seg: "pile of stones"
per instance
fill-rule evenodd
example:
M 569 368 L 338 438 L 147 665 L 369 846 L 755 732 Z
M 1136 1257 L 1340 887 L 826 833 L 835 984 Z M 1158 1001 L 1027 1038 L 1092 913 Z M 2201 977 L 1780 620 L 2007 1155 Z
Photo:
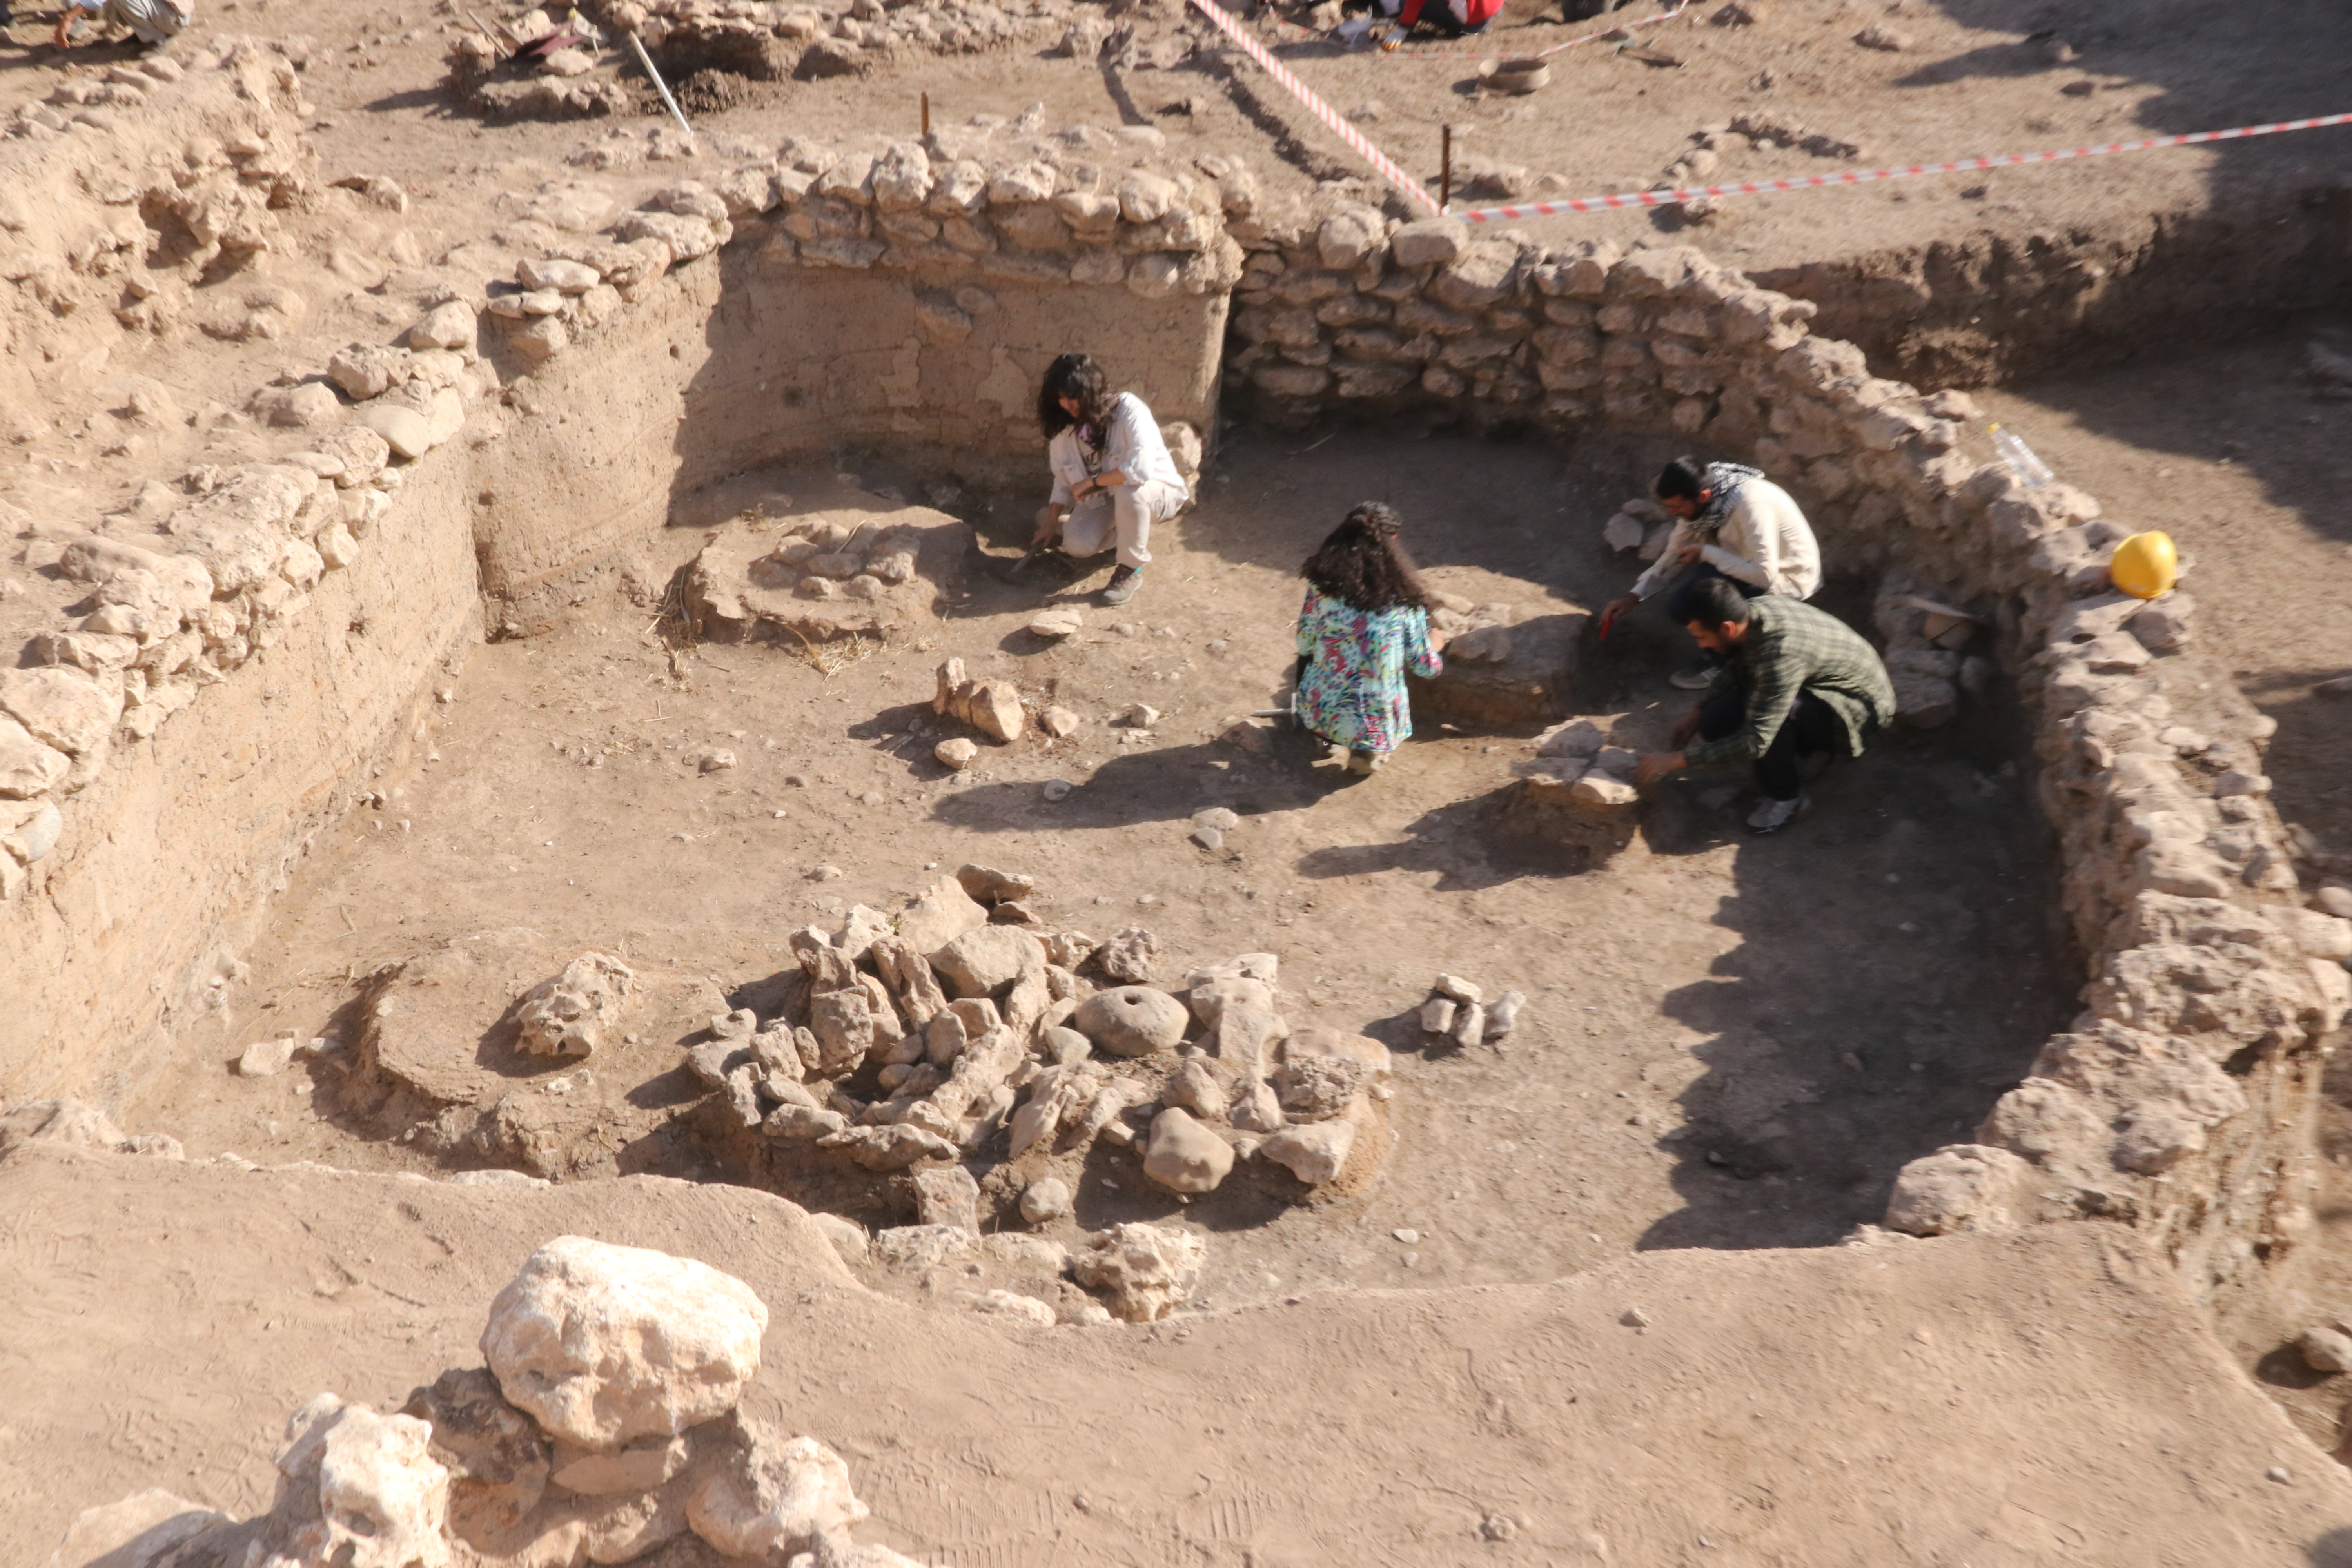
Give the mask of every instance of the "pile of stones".
M 814 1436 L 788 1436 L 737 1408 L 759 1368 L 769 1310 L 743 1282 L 696 1260 L 564 1236 L 540 1247 L 494 1301 L 479 1343 L 486 1367 L 447 1371 L 391 1415 L 322 1392 L 290 1415 L 276 1458 L 277 1493 L 269 1512 L 241 1522 L 174 1499 L 168 1542 L 145 1533 L 120 1546 L 121 1559 L 154 1566 L 239 1563 L 275 1568 L 444 1568 L 459 1562 L 628 1563 L 691 1534 L 730 1561 L 869 1568 L 919 1568 L 896 1551 L 853 1542 L 848 1531 L 869 1516 L 839 1455 Z
M 1106 942 L 1078 931 L 1041 933 L 1028 903 L 1031 878 L 969 865 L 925 891 L 896 917 L 855 905 L 835 931 L 809 926 L 790 937 L 799 967 L 765 989 L 765 1005 L 717 1016 L 686 1064 L 712 1090 L 701 1123 L 719 1144 L 790 1189 L 806 1190 L 853 1167 L 865 1173 L 868 1201 L 916 1208 L 923 1230 L 953 1229 L 959 1237 L 877 1235 L 877 1251 L 906 1250 L 918 1267 L 978 1248 L 982 1225 L 1052 1226 L 1070 1216 L 1070 1194 L 1093 1155 L 1123 1151 L 1147 1184 L 1188 1200 L 1215 1191 L 1241 1168 L 1293 1199 L 1344 1179 L 1349 1190 L 1376 1168 L 1388 1144 L 1389 1051 L 1376 1041 L 1323 1027 L 1292 1027 L 1276 1010 L 1275 954 L 1251 953 L 1186 973 L 1180 986 L 1153 985 L 1160 944 L 1149 930 L 1129 927 Z M 1197 1272 L 1187 1245 L 1114 1237 L 1072 1265 L 1080 1281 L 1108 1284 L 1120 1316 L 1138 1310 L 1118 1281 Z M 1146 1268 L 1140 1253 L 1174 1254 Z

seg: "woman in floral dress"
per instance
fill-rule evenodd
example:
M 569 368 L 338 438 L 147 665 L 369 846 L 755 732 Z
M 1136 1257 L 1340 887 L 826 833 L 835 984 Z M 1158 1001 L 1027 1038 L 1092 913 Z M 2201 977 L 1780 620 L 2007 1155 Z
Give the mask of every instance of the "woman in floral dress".
M 1307 561 L 1301 573 L 1308 584 L 1297 626 L 1299 661 L 1294 710 L 1301 724 L 1337 751 L 1346 751 L 1349 773 L 1368 775 L 1412 733 L 1405 673 L 1431 679 L 1441 673 L 1444 634 L 1429 628 L 1424 590 L 1397 539 L 1402 521 L 1393 507 L 1369 501 L 1355 508 Z

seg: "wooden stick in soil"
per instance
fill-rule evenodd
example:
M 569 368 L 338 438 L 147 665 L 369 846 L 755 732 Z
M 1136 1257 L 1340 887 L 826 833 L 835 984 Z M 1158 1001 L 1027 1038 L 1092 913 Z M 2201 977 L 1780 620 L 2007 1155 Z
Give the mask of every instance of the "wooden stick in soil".
M 654 64 L 638 34 L 633 30 L 626 34 L 640 62 L 656 87 L 660 97 L 683 131 L 690 137 L 695 134 Z
M 1448 123 L 1442 126 L 1441 194 L 1439 206 L 1441 216 L 1449 208 L 1451 196 L 1453 127 Z
M 928 92 L 920 94 L 921 136 L 927 143 L 931 137 L 930 109 Z

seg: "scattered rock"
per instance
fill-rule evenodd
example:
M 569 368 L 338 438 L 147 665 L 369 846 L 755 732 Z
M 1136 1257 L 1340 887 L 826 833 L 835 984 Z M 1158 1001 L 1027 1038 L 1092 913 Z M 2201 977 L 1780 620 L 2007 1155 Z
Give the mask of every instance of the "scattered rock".
M 2352 1371 L 2352 1336 L 2334 1326 L 2319 1325 L 2307 1329 L 2296 1341 L 2298 1351 L 2307 1364 L 2316 1371 L 2332 1373 Z
M 940 742 L 934 749 L 934 758 L 946 766 L 960 772 L 971 766 L 979 754 L 979 747 L 968 739 L 958 737 Z
M 1034 635 L 1056 641 L 1075 635 L 1082 629 L 1083 623 L 1076 609 L 1056 608 L 1041 612 L 1029 622 L 1026 629 Z
M 1153 1121 L 1144 1160 L 1145 1175 L 1176 1193 L 1201 1194 L 1214 1190 L 1230 1173 L 1234 1160 L 1231 1146 L 1181 1108 L 1171 1107 L 1161 1111 Z
M 963 1229 L 976 1235 L 980 1233 L 979 1205 L 980 1191 L 974 1177 L 960 1164 L 919 1172 L 913 1178 L 919 1222 L 925 1226 L 942 1226 Z
M 1039 728 L 1050 737 L 1059 739 L 1073 733 L 1080 725 L 1079 717 L 1070 710 L 1058 706 L 1052 706 L 1042 711 L 1038 719 Z
M 726 1557 L 780 1563 L 795 1554 L 824 1548 L 828 1538 L 864 1520 L 870 1511 L 854 1494 L 845 1463 L 832 1449 L 807 1436 L 784 1439 L 762 1423 L 739 1419 L 738 1444 L 730 1462 L 716 1470 L 692 1492 L 686 1513 L 693 1532 Z
M 1118 1225 L 1090 1237 L 1087 1249 L 1073 1258 L 1073 1272 L 1080 1284 L 1110 1292 L 1109 1308 L 1116 1316 L 1129 1322 L 1147 1322 L 1164 1317 L 1196 1290 L 1206 1253 L 1205 1240 L 1195 1233 L 1138 1222 Z
M 1884 25 L 1872 25 L 1854 35 L 1853 42 L 1865 48 L 1886 52 L 1906 52 L 1913 47 L 1913 40 L 1909 35 Z
M 1172 1049 L 1182 1040 L 1188 1019 L 1186 1005 L 1167 993 L 1142 985 L 1129 985 L 1095 994 L 1082 1001 L 1072 1016 L 1071 1024 L 1095 1046 L 1117 1057 L 1136 1058 Z
M 572 961 L 559 974 L 536 985 L 522 1000 L 517 1013 L 519 1047 L 531 1054 L 562 1058 L 584 1058 L 593 1053 L 604 1033 L 619 1017 L 621 1007 L 635 979 L 634 971 L 615 958 L 592 952 Z
M 1159 952 L 1159 941 L 1147 928 L 1130 927 L 1118 931 L 1100 951 L 1098 956 L 1104 973 L 1113 980 L 1132 984 L 1147 984 L 1152 977 L 1154 961 Z
M 493 1302 L 480 1347 L 506 1397 L 552 1436 L 591 1447 L 610 1448 L 641 1436 L 677 1433 L 732 1409 L 758 1368 L 768 1310 L 743 1283 L 700 1262 L 575 1237 L 560 1237 L 539 1247 Z
M 1310 1186 L 1327 1184 L 1338 1175 L 1351 1151 L 1358 1131 L 1354 1121 L 1342 1119 L 1282 1128 L 1265 1140 L 1258 1151 L 1263 1157 L 1287 1167 L 1299 1181 Z
M 1035 891 L 1035 879 L 1032 877 L 973 864 L 967 864 L 958 868 L 957 881 L 972 899 L 986 905 L 1027 898 Z
M 1034 1226 L 1042 1226 L 1069 1215 L 1073 1211 L 1073 1198 L 1068 1184 L 1059 1177 L 1046 1177 L 1032 1183 L 1024 1190 L 1019 1204 L 1020 1212 L 1026 1222 Z
M 1059 1320 L 1052 1306 L 1034 1297 L 998 1288 L 993 1288 L 981 1293 L 972 1302 L 973 1310 L 985 1315 L 1006 1317 L 1050 1328 Z
M 240 1077 L 252 1078 L 273 1076 L 285 1070 L 290 1065 L 299 1041 L 292 1037 L 254 1043 L 246 1048 L 237 1060 L 236 1070 Z

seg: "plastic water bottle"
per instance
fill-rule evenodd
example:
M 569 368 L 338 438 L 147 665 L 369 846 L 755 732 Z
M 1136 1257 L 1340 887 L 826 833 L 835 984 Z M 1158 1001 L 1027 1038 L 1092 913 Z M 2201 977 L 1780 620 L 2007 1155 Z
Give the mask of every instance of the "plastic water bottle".
M 2029 489 L 2037 489 L 2053 482 L 2055 474 L 2021 437 L 1997 423 L 1989 426 L 1990 437 L 2000 458 Z

